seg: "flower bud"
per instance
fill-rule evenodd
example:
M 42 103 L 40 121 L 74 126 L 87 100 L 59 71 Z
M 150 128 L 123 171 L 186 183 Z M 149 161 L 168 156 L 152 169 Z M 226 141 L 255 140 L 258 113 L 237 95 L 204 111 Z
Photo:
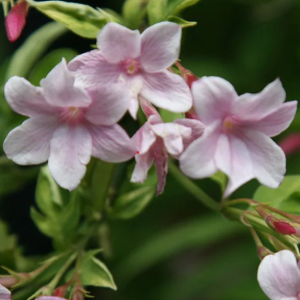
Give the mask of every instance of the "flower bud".
M 55 288 L 54 295 L 54 296 L 59 297 L 64 297 L 67 291 L 68 286 L 66 285 L 62 285 L 64 286 L 61 286 L 56 289 Z
M 6 277 L 1 277 L 0 280 L 0 285 L 1 285 L 5 287 L 11 287 L 18 283 L 19 281 L 18 279 L 12 276 L 4 276 Z
M 17 40 L 21 34 L 26 23 L 26 17 L 28 12 L 28 8 L 29 6 L 26 1 L 21 0 L 14 6 L 12 8 L 8 14 L 5 18 L 5 25 L 8 38 L 10 42 L 13 42 Z
M 300 151 L 300 134 L 291 134 L 279 142 L 279 145 L 287 156 L 295 152 Z
M 288 222 L 284 221 L 278 219 L 273 216 L 269 216 L 265 220 L 269 227 L 270 227 L 277 232 L 283 235 L 292 235 L 296 233 L 296 231 L 294 227 L 290 224 Z
M 189 119 L 199 120 L 200 122 L 200 120 L 194 109 L 192 107 L 192 109 L 185 113 L 186 118 Z
M 268 255 L 272 254 L 274 253 L 267 248 L 263 246 L 261 246 L 257 248 L 257 252 L 260 259 L 261 260 Z
M 198 77 L 194 75 L 191 71 L 185 68 L 178 62 L 177 61 L 176 65 L 178 68 L 182 77 L 184 78 L 190 88 L 192 87 L 192 84 L 193 82 L 198 80 Z

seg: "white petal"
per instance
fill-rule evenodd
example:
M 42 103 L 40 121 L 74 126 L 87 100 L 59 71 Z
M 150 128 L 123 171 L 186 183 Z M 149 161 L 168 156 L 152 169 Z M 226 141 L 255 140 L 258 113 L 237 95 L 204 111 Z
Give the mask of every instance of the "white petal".
M 44 162 L 48 160 L 50 148 L 50 141 L 57 126 L 57 122 L 55 117 L 42 116 L 29 119 L 23 122 L 23 124 L 10 132 L 6 138 L 3 146 L 7 157 L 11 159 L 18 164 L 22 165 L 26 165 L 39 164 Z
M 84 89 L 79 87 L 74 86 L 75 78 L 73 74 L 68 69 L 65 59 L 63 59 L 62 62 L 52 69 L 52 71 L 48 74 L 46 78 L 41 81 L 41 86 L 44 92 L 44 95 L 48 103 L 54 106 L 63 107 L 67 107 L 71 106 L 78 107 L 85 107 L 89 106 L 91 102 L 90 98 Z
M 44 98 L 42 88 L 33 86 L 32 84 L 25 79 L 20 77 L 14 76 L 8 80 L 5 86 L 5 96 L 8 103 L 14 111 L 22 115 L 29 116 L 36 116 L 41 114 L 45 114 L 52 113 L 55 109 L 49 105 Z
M 92 151 L 92 141 L 90 133 L 83 127 L 79 126 L 75 127 L 61 126 L 54 133 L 50 146 L 50 155 L 48 163 L 50 172 L 53 177 L 60 186 L 71 191 L 79 185 L 86 171 L 86 166 L 90 159 Z
M 8 289 L 1 285 L 0 286 L 0 300 L 10 300 L 11 298 L 11 293 Z
M 131 101 L 130 96 L 130 92 L 128 88 L 125 84 L 115 84 L 108 87 L 103 86 L 99 86 L 98 88 L 89 90 L 89 94 L 92 99 L 92 104 L 88 108 L 85 115 L 88 120 L 94 124 L 101 125 L 109 126 L 114 124 L 118 122 L 122 117 L 128 109 Z
M 131 182 L 137 182 L 142 183 L 147 177 L 148 172 L 150 168 L 152 165 L 154 159 L 151 151 L 149 151 L 144 154 L 136 154 L 135 156 L 136 164 L 133 172 L 131 178 Z
M 210 127 L 207 127 L 202 136 L 191 143 L 179 158 L 180 163 L 180 167 L 183 173 L 192 178 L 203 178 L 208 177 L 212 175 L 217 171 L 217 167 L 214 160 L 215 153 L 219 136 L 219 129 L 220 125 L 218 121 Z
M 69 70 L 75 75 L 75 85 L 84 87 L 88 88 L 91 87 L 98 87 L 98 85 L 105 85 L 115 83 L 117 83 L 120 75 L 122 74 L 122 70 L 120 69 L 119 65 L 109 63 L 103 55 L 100 50 L 93 50 L 78 56 L 71 61 L 68 65 Z
M 275 81 L 266 86 L 262 92 L 255 94 L 250 94 L 248 93 L 240 96 L 238 100 L 235 104 L 233 108 L 233 113 L 238 115 L 244 118 L 252 118 L 256 119 L 261 118 L 272 111 L 276 109 L 284 102 L 286 95 L 285 91 L 283 88 L 280 80 L 276 79 Z
M 99 48 L 102 52 L 105 58 L 111 63 L 117 63 L 123 60 L 130 58 L 137 58 L 140 54 L 141 44 L 140 38 L 140 34 L 137 30 L 133 31 L 123 26 L 116 23 L 108 23 L 100 32 L 97 39 L 97 44 Z
M 93 156 L 98 158 L 104 161 L 111 162 L 123 162 L 128 160 L 132 158 L 136 154 L 136 150 L 132 141 L 128 135 L 122 127 L 117 124 L 111 126 L 96 126 L 89 128 L 93 139 Z
M 194 99 L 194 104 L 195 110 L 200 119 L 206 126 L 231 114 L 231 109 L 234 102 L 238 97 L 233 86 L 227 81 L 219 77 L 202 77 L 202 78 L 194 82 L 192 86 L 192 92 Z
M 142 97 L 143 97 L 155 105 L 161 108 L 168 110 L 172 112 L 186 112 L 191 108 L 192 104 L 192 96 L 188 86 L 185 82 L 183 78 L 176 74 L 167 71 L 160 72 L 151 74 L 144 74 L 144 84 L 140 93 Z
M 142 41 L 141 60 L 142 65 L 144 70 L 151 73 L 160 71 L 164 70 L 176 62 L 179 56 L 181 37 L 181 27 L 175 23 L 167 22 L 161 22 L 149 27 L 142 33 L 141 37 Z
M 300 289 L 300 274 L 294 254 L 290 251 L 284 250 L 273 255 L 269 255 L 264 258 L 261 263 L 258 270 L 258 280 L 261 287 L 265 294 L 272 300 L 277 300 L 292 299 L 297 300 Z

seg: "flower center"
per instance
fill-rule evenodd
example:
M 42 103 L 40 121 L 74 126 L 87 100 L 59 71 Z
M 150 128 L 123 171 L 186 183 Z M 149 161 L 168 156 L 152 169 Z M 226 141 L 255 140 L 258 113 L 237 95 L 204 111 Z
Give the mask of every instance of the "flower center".
M 137 60 L 131 59 L 129 59 L 124 62 L 124 66 L 125 72 L 129 75 L 134 75 L 138 73 L 139 73 L 139 68 L 140 70 L 139 63 Z
M 235 123 L 233 119 L 231 118 L 233 117 L 226 117 L 223 122 L 223 131 L 226 133 L 232 132 L 235 126 Z
M 84 113 L 82 108 L 76 107 L 66 107 L 61 110 L 60 116 L 60 120 L 65 123 L 74 124 L 76 124 L 80 122 L 84 119 Z

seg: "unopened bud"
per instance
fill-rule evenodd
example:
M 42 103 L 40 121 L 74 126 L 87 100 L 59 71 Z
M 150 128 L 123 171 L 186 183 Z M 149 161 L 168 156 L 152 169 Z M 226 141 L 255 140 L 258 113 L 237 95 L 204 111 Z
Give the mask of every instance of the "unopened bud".
M 178 68 L 182 77 L 184 78 L 190 88 L 192 87 L 193 82 L 197 81 L 198 79 L 198 77 L 194 75 L 191 71 L 185 68 L 178 62 L 177 61 L 176 65 Z
M 84 300 L 84 294 L 80 291 L 78 290 L 73 294 L 72 299 L 73 300 Z
M 300 151 L 300 134 L 291 134 L 279 142 L 279 145 L 287 156 L 298 151 Z
M 192 109 L 185 113 L 186 118 L 191 119 L 197 120 L 201 121 L 200 120 L 194 109 L 192 107 Z
M 58 287 L 54 292 L 54 296 L 59 297 L 64 297 L 67 291 L 68 286 L 66 285 L 65 285 Z
M 19 281 L 18 279 L 12 276 L 6 276 L 1 278 L 0 279 L 0 285 L 7 287 L 11 287 L 18 283 Z
M 277 232 L 283 235 L 292 235 L 296 233 L 296 231 L 294 227 L 292 225 L 285 221 L 280 220 L 272 216 L 268 216 L 265 220 L 269 227 L 270 227 Z
M 13 42 L 17 40 L 21 34 L 24 28 L 26 23 L 26 19 L 28 11 L 29 6 L 26 1 L 21 0 L 14 6 L 12 8 L 8 14 L 5 18 L 5 25 L 8 38 L 10 42 Z
M 263 246 L 261 246 L 257 248 L 257 252 L 259 257 L 261 260 L 268 255 L 272 254 L 274 253 L 267 248 Z

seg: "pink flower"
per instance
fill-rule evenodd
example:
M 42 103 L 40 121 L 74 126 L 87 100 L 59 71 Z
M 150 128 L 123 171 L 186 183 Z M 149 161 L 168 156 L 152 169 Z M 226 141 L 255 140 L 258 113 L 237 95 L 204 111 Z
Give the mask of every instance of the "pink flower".
M 69 63 L 69 69 L 75 72 L 77 81 L 85 87 L 94 87 L 100 85 L 108 85 L 119 82 L 126 82 L 130 87 L 131 104 L 129 110 L 132 115 L 135 119 L 138 108 L 138 94 L 157 106 L 173 112 L 184 112 L 190 109 L 192 104 L 192 97 L 189 89 L 183 78 L 168 71 L 167 68 L 177 61 L 179 55 L 181 35 L 181 27 L 175 23 L 167 22 L 163 22 L 154 25 L 148 28 L 141 34 L 137 30 L 133 31 L 115 23 L 108 23 L 100 32 L 98 36 L 97 43 L 100 50 L 95 50 L 79 56 Z
M 299 266 L 294 255 L 291 251 L 283 250 L 273 255 L 269 255 L 264 258 L 261 263 L 258 270 L 258 281 L 260 286 L 266 295 L 272 300 L 300 300 L 300 273 Z
M 12 7 L 12 8 L 8 14 L 5 18 L 5 25 L 8 38 L 10 42 L 13 42 L 17 40 L 20 36 L 26 23 L 26 19 L 28 11 L 29 6 L 26 1 L 19 1 L 16 5 Z
M 11 298 L 11 292 L 3 286 L 1 284 L 0 287 L 0 300 L 10 300 Z
M 157 195 L 163 193 L 166 181 L 166 177 L 168 170 L 168 153 L 174 157 L 178 157 L 192 140 L 202 135 L 204 128 L 203 124 L 199 120 L 183 119 L 174 120 L 174 123 L 163 123 L 163 122 L 160 116 L 154 108 L 148 105 L 146 101 L 142 99 L 141 102 L 144 112 L 148 116 L 148 120 L 137 132 L 132 138 L 138 152 L 135 156 L 136 161 L 136 165 L 131 178 L 131 182 L 143 182 L 147 177 L 148 172 L 154 162 L 156 166 L 158 180 L 157 191 Z
M 87 91 L 74 85 L 74 77 L 67 68 L 65 60 L 63 60 L 41 82 L 41 88 L 32 86 L 29 82 L 22 78 L 14 77 L 9 80 L 5 87 L 6 99 L 13 110 L 20 114 L 31 117 L 20 126 L 11 131 L 4 142 L 4 150 L 7 156 L 15 162 L 21 165 L 39 164 L 48 160 L 49 169 L 53 177 L 61 187 L 72 190 L 78 186 L 85 173 L 87 164 L 92 156 L 111 162 L 120 162 L 130 159 L 134 154 L 132 143 L 126 132 L 116 123 L 123 115 L 128 107 L 129 99 L 122 86 L 110 89 L 104 87 Z
M 219 170 L 225 173 L 229 178 L 229 183 L 225 192 L 225 198 L 243 184 L 256 177 L 260 183 L 272 188 L 276 188 L 282 180 L 285 172 L 285 156 L 281 148 L 273 142 L 270 137 L 278 135 L 289 126 L 294 117 L 296 111 L 297 101 L 283 103 L 285 99 L 285 92 L 281 84 L 280 80 L 276 80 L 267 86 L 260 94 L 246 94 L 238 96 L 232 85 L 224 79 L 217 77 L 204 77 L 192 84 L 192 90 L 195 110 L 199 117 L 206 127 L 204 134 L 190 145 L 180 158 L 180 168 L 188 177 L 199 178 L 209 177 Z

